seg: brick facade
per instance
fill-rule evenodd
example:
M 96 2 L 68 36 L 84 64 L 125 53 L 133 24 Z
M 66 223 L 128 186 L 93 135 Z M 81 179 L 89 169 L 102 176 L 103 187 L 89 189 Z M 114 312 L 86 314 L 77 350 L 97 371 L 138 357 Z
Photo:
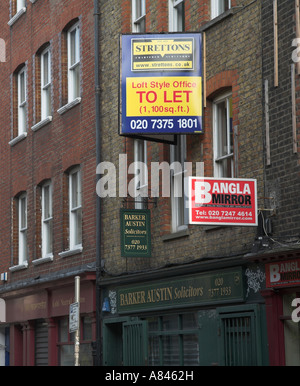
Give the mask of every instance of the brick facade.
M 218 23 L 209 24 L 208 1 L 187 1 L 185 5 L 186 19 L 186 31 L 202 31 L 206 33 L 207 59 L 207 106 L 204 110 L 204 135 L 187 136 L 187 162 L 204 162 L 205 176 L 213 176 L 212 129 L 212 102 L 215 96 L 227 89 L 231 89 L 233 98 L 233 125 L 238 127 L 238 178 L 258 178 L 258 196 L 263 198 L 263 144 L 261 103 L 262 91 L 259 19 L 260 15 L 259 2 L 252 2 L 240 8 L 234 8 L 232 13 Z M 250 229 L 231 227 L 207 228 L 200 226 L 189 226 L 188 234 L 182 237 L 171 237 L 171 207 L 169 198 L 158 197 L 157 207 L 150 203 L 152 226 L 152 234 L 153 246 L 151 259 L 131 259 L 120 258 L 120 236 L 118 232 L 119 210 L 123 204 L 120 198 L 103 198 L 103 255 L 105 263 L 105 272 L 112 274 L 137 271 L 145 269 L 164 267 L 170 264 L 180 264 L 208 257 L 238 255 L 250 251 L 256 235 L 256 229 Z M 102 148 L 102 159 L 113 163 L 118 166 L 119 153 L 128 153 L 128 167 L 132 161 L 133 140 L 129 138 L 121 138 L 116 135 L 118 131 L 118 116 L 112 112 L 118 110 L 118 94 L 119 90 L 118 79 L 118 41 L 120 33 L 130 32 L 131 19 L 127 7 L 129 2 L 122 2 L 122 9 L 118 9 L 119 5 L 112 2 L 101 7 L 103 14 L 114 12 L 122 15 L 122 24 L 109 25 L 109 20 L 102 22 L 101 66 L 103 75 L 101 83 L 103 88 L 101 109 L 103 137 Z M 146 33 L 168 32 L 167 11 L 161 3 L 158 8 L 156 2 L 147 2 Z M 169 161 L 169 145 L 148 142 L 148 163 Z M 246 43 L 244 34 L 252 31 Z M 128 175 L 128 181 L 132 179 L 134 175 Z M 221 237 L 224 241 L 221 245 L 218 241 Z M 253 158 L 253 148 L 257 149 Z

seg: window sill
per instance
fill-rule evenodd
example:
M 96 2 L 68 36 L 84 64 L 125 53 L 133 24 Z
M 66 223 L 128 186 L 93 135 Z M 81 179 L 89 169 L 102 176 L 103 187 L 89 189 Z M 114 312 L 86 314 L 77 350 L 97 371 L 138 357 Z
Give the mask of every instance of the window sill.
M 52 116 L 49 116 L 39 122 L 33 126 L 31 128 L 32 131 L 36 131 L 48 124 L 48 123 L 52 121 Z
M 30 0 L 32 4 L 33 3 L 34 3 L 38 0 Z
M 187 227 L 186 229 L 169 234 L 162 236 L 162 241 L 167 241 L 180 238 L 183 237 L 189 236 L 189 230 Z
M 21 8 L 8 22 L 8 25 L 11 27 L 21 16 L 22 15 L 26 12 L 26 7 Z
M 64 114 L 64 113 L 72 108 L 81 102 L 81 98 L 79 97 L 77 98 L 65 105 L 58 109 L 57 111 L 60 115 Z
M 59 256 L 63 258 L 66 257 L 81 253 L 83 249 L 82 247 L 77 247 L 79 248 L 76 248 L 69 250 L 58 253 Z
M 25 132 L 12 139 L 9 143 L 10 146 L 13 146 L 27 137 L 27 132 Z
M 9 266 L 9 271 L 12 272 L 18 271 L 21 270 L 28 268 L 28 263 L 27 261 L 21 264 L 10 267 Z
M 34 266 L 45 263 L 51 261 L 53 261 L 53 254 L 49 254 L 48 256 L 37 259 L 32 261 L 32 263 Z
M 212 27 L 220 22 L 225 19 L 233 15 L 244 7 L 240 6 L 237 6 L 231 8 L 217 16 L 212 19 L 206 23 L 205 23 L 203 27 L 200 28 L 200 32 L 206 31 L 208 29 Z

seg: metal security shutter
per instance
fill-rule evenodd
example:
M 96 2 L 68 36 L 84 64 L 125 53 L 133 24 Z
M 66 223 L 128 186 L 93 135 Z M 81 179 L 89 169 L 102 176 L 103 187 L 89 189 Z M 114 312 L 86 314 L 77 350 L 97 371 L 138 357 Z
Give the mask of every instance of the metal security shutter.
M 140 366 L 147 365 L 148 360 L 147 359 L 148 350 L 147 339 L 148 339 L 147 332 L 147 321 L 136 320 L 131 322 L 123 323 L 123 362 L 124 366 Z
M 224 352 L 225 366 L 253 366 L 257 365 L 256 358 L 256 347 L 255 324 L 255 314 L 250 312 L 248 313 L 239 313 L 221 317 L 222 325 L 222 330 L 224 341 Z
M 47 366 L 48 364 L 48 330 L 47 323 L 43 320 L 38 320 L 37 322 L 36 320 L 35 335 L 35 365 L 38 366 Z

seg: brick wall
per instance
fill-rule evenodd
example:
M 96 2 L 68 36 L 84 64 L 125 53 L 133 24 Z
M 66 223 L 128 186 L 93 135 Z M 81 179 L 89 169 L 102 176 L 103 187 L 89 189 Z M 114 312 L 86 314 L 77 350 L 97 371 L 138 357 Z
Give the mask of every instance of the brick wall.
M 28 200 L 28 240 L 29 264 L 27 269 L 9 273 L 9 282 L 23 281 L 31 277 L 36 277 L 74 266 L 78 266 L 95 261 L 95 189 L 96 173 L 94 78 L 94 27 L 93 4 L 86 0 L 74 1 L 63 0 L 54 2 L 37 1 L 33 4 L 27 0 L 27 11 L 10 28 L 7 24 L 10 18 L 8 0 L 0 4 L 0 37 L 6 41 L 7 62 L 0 65 L 0 80 L 3 91 L 0 95 L 1 137 L 1 190 L 2 196 L 0 208 L 1 221 L 0 226 L 1 253 L 0 258 L 0 272 L 8 271 L 9 267 L 17 263 L 15 254 L 17 242 L 16 237 L 12 237 L 16 229 L 14 204 L 15 198 L 22 191 L 26 191 Z M 62 258 L 58 254 L 68 248 L 68 221 L 65 214 L 68 207 L 68 196 L 65 181 L 67 171 L 74 165 L 81 165 L 82 175 L 83 247 L 82 254 Z M 81 70 L 81 103 L 63 114 L 58 114 L 57 110 L 67 102 L 66 83 L 66 43 L 65 30 L 73 20 L 79 20 L 80 26 Z M 51 179 L 53 186 L 53 261 L 35 266 L 31 262 L 41 257 L 40 208 L 41 183 L 47 179 Z M 50 44 L 52 59 L 51 67 L 52 73 L 52 121 L 37 131 L 30 130 L 40 119 L 39 73 L 38 56 L 45 44 Z M 16 123 L 14 106 L 14 72 L 24 62 L 27 67 L 27 137 L 13 146 L 7 143 L 16 136 L 15 127 Z
M 207 107 L 204 112 L 204 125 L 205 131 L 203 135 L 187 136 L 187 161 L 195 162 L 205 161 L 205 176 L 213 176 L 212 124 L 211 120 L 213 96 L 227 87 L 232 88 L 233 96 L 234 124 L 238 129 L 238 162 L 239 178 L 258 178 L 258 196 L 263 198 L 263 157 L 261 56 L 260 33 L 260 1 L 237 1 L 232 5 L 245 5 L 218 23 L 214 23 L 208 28 L 206 23 L 210 20 L 209 13 L 209 1 L 199 0 L 188 0 L 185 5 L 186 11 L 185 30 L 196 32 L 204 28 L 206 33 L 207 57 L 207 88 L 208 92 Z M 105 273 L 117 274 L 161 267 L 171 264 L 180 264 L 208 257 L 225 257 L 249 252 L 256 235 L 256 228 L 240 227 L 217 227 L 189 226 L 188 235 L 183 237 L 169 238 L 170 232 L 171 215 L 170 198 L 158 197 L 157 207 L 150 203 L 152 227 L 152 255 L 151 259 L 120 257 L 119 209 L 123 206 L 123 198 L 103 198 L 102 208 L 103 230 L 103 252 Z M 102 147 L 102 160 L 111 162 L 118 166 L 119 153 L 128 152 L 128 164 L 132 159 L 133 139 L 118 136 L 119 53 L 119 33 L 130 33 L 131 19 L 130 2 L 104 2 L 100 2 L 102 15 L 114 13 L 113 25 L 109 19 L 102 19 L 101 32 L 102 103 L 101 107 Z M 168 31 L 167 18 L 168 20 L 167 2 L 147 1 L 146 27 L 149 34 Z M 169 161 L 169 145 L 148 142 L 148 161 Z M 122 23 L 118 20 L 118 15 L 122 15 Z M 129 180 L 134 177 L 130 175 Z
M 279 57 L 278 78 L 278 87 L 274 87 L 274 45 L 273 22 L 273 2 L 262 2 L 262 11 L 263 25 L 262 32 L 263 54 L 263 81 L 268 81 L 269 89 L 269 114 L 270 136 L 270 165 L 266 165 L 266 180 L 265 184 L 266 196 L 271 198 L 265 201 L 265 206 L 270 209 L 274 209 L 274 212 L 270 212 L 273 226 L 272 237 L 283 244 L 296 242 L 299 236 L 300 226 L 299 197 L 300 184 L 299 163 L 299 146 L 296 154 L 293 150 L 292 105 L 292 84 L 291 80 L 292 52 L 297 47 L 292 47 L 292 41 L 296 36 L 295 1 L 282 0 L 278 2 L 278 53 Z M 300 113 L 299 104 L 300 79 L 295 70 L 295 77 L 298 142 L 299 140 L 299 117 Z

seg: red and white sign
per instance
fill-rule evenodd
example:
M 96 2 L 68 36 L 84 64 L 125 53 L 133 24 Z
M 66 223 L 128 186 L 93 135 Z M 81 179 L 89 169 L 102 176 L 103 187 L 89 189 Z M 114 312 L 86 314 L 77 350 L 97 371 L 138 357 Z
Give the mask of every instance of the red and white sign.
M 293 260 L 283 261 L 279 262 L 266 264 L 265 268 L 266 272 L 266 288 L 283 287 L 295 286 L 300 284 L 300 260 Z
M 189 177 L 189 224 L 212 225 L 222 225 L 257 226 L 257 191 L 255 179 L 212 178 L 202 177 Z

